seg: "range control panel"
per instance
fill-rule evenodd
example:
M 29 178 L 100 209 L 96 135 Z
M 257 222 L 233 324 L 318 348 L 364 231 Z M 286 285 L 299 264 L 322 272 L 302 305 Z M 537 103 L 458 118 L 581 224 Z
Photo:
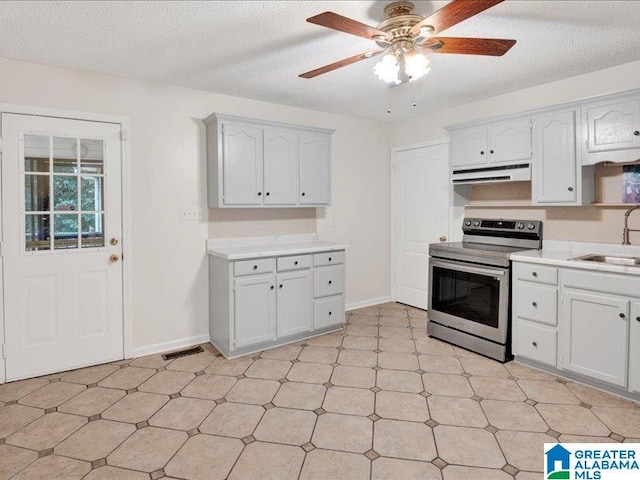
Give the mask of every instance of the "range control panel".
M 541 231 L 542 221 L 526 220 L 488 219 L 478 218 L 465 218 L 463 222 L 463 232 L 466 234 L 477 232 L 499 232 L 506 233 L 511 232 L 515 233 L 522 232 L 533 233 L 537 234 Z

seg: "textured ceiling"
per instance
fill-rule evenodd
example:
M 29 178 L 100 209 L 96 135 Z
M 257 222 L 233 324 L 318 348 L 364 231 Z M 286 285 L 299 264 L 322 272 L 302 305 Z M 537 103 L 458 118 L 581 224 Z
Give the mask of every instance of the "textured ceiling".
M 297 78 L 297 74 L 370 49 L 374 42 L 304 22 L 307 17 L 328 10 L 374 25 L 383 18 L 382 9 L 389 2 L 367 1 L 224 1 L 28 2 L 2 2 L 0 9 L 0 57 L 119 75 L 289 105 L 387 121 L 394 121 L 564 78 L 640 59 L 640 1 L 507 1 L 443 32 L 442 36 L 467 36 L 517 39 L 517 44 L 503 57 L 496 58 L 458 55 L 432 55 L 432 73 L 416 82 L 389 90 L 372 72 L 375 58 L 309 80 Z M 416 1 L 416 12 L 425 16 L 447 2 Z M 387 102 L 390 95 L 392 113 L 387 115 Z

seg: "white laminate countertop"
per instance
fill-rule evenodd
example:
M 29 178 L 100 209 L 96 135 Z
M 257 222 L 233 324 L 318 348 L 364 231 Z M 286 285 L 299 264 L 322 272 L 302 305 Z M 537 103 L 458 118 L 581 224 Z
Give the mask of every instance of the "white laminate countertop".
M 323 241 L 319 240 L 317 234 L 305 234 L 301 235 L 289 235 L 262 237 L 254 237 L 235 239 L 211 239 L 207 241 L 207 254 L 227 260 L 239 260 L 278 256 L 308 254 L 332 251 L 346 250 L 348 246 L 342 243 Z
M 640 266 L 630 266 L 618 265 L 589 261 L 571 260 L 574 258 L 590 254 L 626 256 L 631 257 L 640 257 L 640 246 L 627 246 L 615 244 L 607 244 L 565 241 L 550 240 L 543 242 L 543 248 L 539 250 L 532 250 L 514 253 L 510 257 L 512 261 L 541 264 L 596 271 L 628 274 L 640 276 Z

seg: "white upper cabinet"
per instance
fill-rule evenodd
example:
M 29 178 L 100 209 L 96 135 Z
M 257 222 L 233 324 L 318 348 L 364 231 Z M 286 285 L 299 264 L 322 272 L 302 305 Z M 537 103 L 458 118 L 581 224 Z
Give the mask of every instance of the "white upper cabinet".
M 568 110 L 542 115 L 534 119 L 534 132 L 535 142 L 534 147 L 533 178 L 534 204 L 575 204 L 578 200 L 575 114 L 575 110 Z
M 328 205 L 330 202 L 330 183 L 331 179 L 330 170 L 330 138 L 328 135 L 314 132 L 301 132 L 299 136 L 300 142 L 300 205 Z
M 276 207 L 319 207 L 330 205 L 331 179 L 330 171 L 331 157 L 331 130 L 291 125 L 214 114 L 204 120 L 207 132 L 208 188 L 209 208 L 233 207 L 237 208 Z
M 262 204 L 263 167 L 263 148 L 262 129 L 246 125 L 229 123 L 222 125 L 223 164 L 223 192 L 225 205 L 235 205 L 256 206 Z
M 603 161 L 622 162 L 631 162 L 640 158 L 640 97 L 636 96 L 587 104 L 582 107 L 582 116 L 585 135 L 583 150 L 583 164 L 592 164 Z
M 484 127 L 467 128 L 456 131 L 451 134 L 450 144 L 451 146 L 451 167 L 478 166 L 488 163 L 487 146 L 487 129 Z
M 499 164 L 516 162 L 520 161 L 527 164 L 532 158 L 532 124 L 530 118 L 505 121 L 489 125 L 487 131 L 487 139 L 490 164 Z
M 529 118 L 517 118 L 484 125 L 455 130 L 451 134 L 451 148 L 452 168 L 470 166 L 477 168 L 486 165 L 487 167 L 522 163 L 529 163 L 532 157 L 531 122 Z
M 286 205 L 293 206 L 297 205 L 298 189 L 298 132 L 293 130 L 277 128 L 264 128 L 264 205 Z

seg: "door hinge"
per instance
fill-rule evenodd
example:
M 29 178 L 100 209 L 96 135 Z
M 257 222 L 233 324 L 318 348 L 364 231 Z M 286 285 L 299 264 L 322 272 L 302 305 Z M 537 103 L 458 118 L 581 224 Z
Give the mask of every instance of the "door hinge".
M 530 129 L 533 129 L 534 127 L 534 123 L 532 119 L 529 120 Z
M 222 124 L 221 127 L 221 133 L 224 133 L 225 127 L 224 129 L 224 124 Z
M 121 130 L 118 134 L 118 138 L 121 140 L 126 141 L 129 139 L 129 135 L 127 130 Z
M 6 344 L 2 344 L 2 358 L 5 359 L 7 358 L 6 351 Z
M 3 150 L 3 137 L 0 137 L 0 155 L 2 154 Z
M 0 241 L 0 257 L 2 257 L 3 256 L 4 248 L 3 249 L 4 245 L 4 242 L 2 241 Z

